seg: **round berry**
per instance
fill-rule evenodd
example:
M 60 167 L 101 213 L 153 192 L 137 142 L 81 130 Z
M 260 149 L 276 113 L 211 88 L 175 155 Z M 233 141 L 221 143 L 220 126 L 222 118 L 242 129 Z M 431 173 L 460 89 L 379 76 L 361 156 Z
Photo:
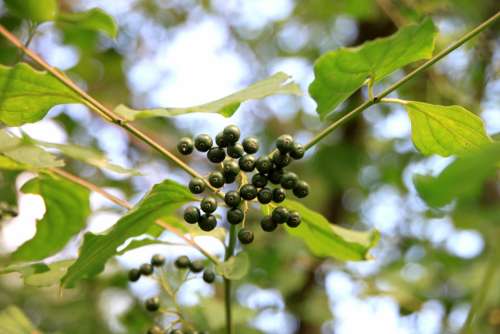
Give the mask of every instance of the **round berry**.
M 219 147 L 224 148 L 228 146 L 228 144 L 225 140 L 222 132 L 221 132 L 216 135 L 215 140 L 216 143 Z
M 258 188 L 261 188 L 266 186 L 268 182 L 268 181 L 267 177 L 263 174 L 259 173 L 257 173 L 253 175 L 251 180 L 253 185 Z
M 273 163 L 278 167 L 281 168 L 288 166 L 290 164 L 291 160 L 290 156 L 286 154 L 281 153 L 280 151 L 277 151 L 273 153 L 272 158 Z
M 231 175 L 236 176 L 239 174 L 240 170 L 240 168 L 238 164 L 239 163 L 234 160 L 227 160 L 223 162 L 222 170 L 224 175 Z
M 206 213 L 213 213 L 217 208 L 217 200 L 212 196 L 207 196 L 202 199 L 200 205 L 201 209 Z
M 236 175 L 231 174 L 223 173 L 224 177 L 224 180 L 225 184 L 229 184 L 233 183 L 236 179 Z
M 149 263 L 143 263 L 139 268 L 139 272 L 140 270 L 141 275 L 148 276 L 152 274 L 154 270 L 153 266 Z
M 280 203 L 284 201 L 286 197 L 286 190 L 280 187 L 273 189 L 273 201 L 277 203 Z
M 265 187 L 261 189 L 260 189 L 257 195 L 258 201 L 262 204 L 267 204 L 271 202 L 273 197 L 273 191 L 269 188 Z
M 293 147 L 294 141 L 292 136 L 286 134 L 279 136 L 276 142 L 276 147 L 281 153 L 285 154 L 291 151 Z
M 198 222 L 200 218 L 200 212 L 198 208 L 194 206 L 188 206 L 184 211 L 184 219 L 187 223 L 194 224 Z
M 244 155 L 244 150 L 242 144 L 238 143 L 235 143 L 235 144 L 228 146 L 226 150 L 229 157 L 237 159 Z
M 132 282 L 135 282 L 139 280 L 141 276 L 141 274 L 140 270 L 136 269 L 131 269 L 128 273 L 128 280 Z
M 281 186 L 285 189 L 293 189 L 298 181 L 299 180 L 297 175 L 295 173 L 291 172 L 284 172 L 281 179 Z
M 241 196 L 240 196 L 239 192 L 235 191 L 228 191 L 225 195 L 224 200 L 226 204 L 230 207 L 236 207 L 240 204 L 241 200 Z
M 175 261 L 175 266 L 179 269 L 184 269 L 189 267 L 190 261 L 188 257 L 184 255 L 183 256 L 179 256 Z
M 151 263 L 154 267 L 158 267 L 163 266 L 165 262 L 165 258 L 163 255 L 159 254 L 154 254 L 151 259 Z
M 238 224 L 243 221 L 244 217 L 244 213 L 241 209 L 237 208 L 233 208 L 227 211 L 227 219 L 230 224 Z
M 253 154 L 257 152 L 259 149 L 259 142 L 257 138 L 253 137 L 248 137 L 243 140 L 243 147 L 245 152 L 249 154 Z
M 293 194 L 297 197 L 299 198 L 303 198 L 307 196 L 308 195 L 310 191 L 310 187 L 307 182 L 300 180 L 299 179 L 293 189 Z
M 255 164 L 256 160 L 254 156 L 250 155 L 246 154 L 248 155 L 245 155 L 239 159 L 239 165 L 240 169 L 244 171 L 249 172 L 253 171 L 255 167 Z
M 297 160 L 302 159 L 305 153 L 305 149 L 301 144 L 295 143 L 294 142 L 292 149 L 289 154 L 293 159 Z
M 254 238 L 254 233 L 244 228 L 242 228 L 238 233 L 238 237 L 239 241 L 243 244 L 248 244 L 252 242 Z
M 205 270 L 203 273 L 203 280 L 207 283 L 213 283 L 215 280 L 216 276 L 215 272 L 211 269 L 205 269 Z
M 257 195 L 257 190 L 254 185 L 248 184 L 244 184 L 240 189 L 240 197 L 246 200 L 253 200 Z
M 194 178 L 190 180 L 189 184 L 189 188 L 191 192 L 195 194 L 199 194 L 203 192 L 205 189 L 205 182 L 202 178 L 198 177 L 194 177 Z
M 296 211 L 291 211 L 290 210 L 289 215 L 287 222 L 286 222 L 288 226 L 294 228 L 300 225 L 301 221 L 301 217 L 299 213 Z
M 213 143 L 213 141 L 211 137 L 207 134 L 201 134 L 196 137 L 194 141 L 194 145 L 197 150 L 201 152 L 206 152 L 212 147 Z
M 200 218 L 198 225 L 202 230 L 207 232 L 213 230 L 217 225 L 217 220 L 215 216 L 213 215 L 207 214 L 203 214 Z
M 276 184 L 280 184 L 283 173 L 284 173 L 282 169 L 274 169 L 268 174 L 268 178 L 271 183 Z
M 262 229 L 267 232 L 271 232 L 275 230 L 277 227 L 277 223 L 272 220 L 271 216 L 265 216 L 261 219 L 260 224 Z
M 181 138 L 177 145 L 177 149 L 179 152 L 180 153 L 184 155 L 188 155 L 192 153 L 194 147 L 192 139 L 187 137 L 182 137 L 184 138 Z
M 154 325 L 148 329 L 147 334 L 165 334 L 164 330 L 160 327 L 156 325 Z
M 265 174 L 269 173 L 272 169 L 273 168 L 273 164 L 271 160 L 268 156 L 262 156 L 257 159 L 255 165 L 257 170 L 261 173 Z
M 208 180 L 211 185 L 216 188 L 220 188 L 224 186 L 224 177 L 222 173 L 218 171 L 214 171 L 208 176 Z
M 153 312 L 157 311 L 160 307 L 160 301 L 159 297 L 153 297 L 146 299 L 145 304 L 146 309 L 151 312 Z
M 271 214 L 272 219 L 275 223 L 280 224 L 287 222 L 289 215 L 289 213 L 287 209 L 283 207 L 279 206 L 272 211 L 272 216 Z
M 223 137 L 226 142 L 230 145 L 235 143 L 239 140 L 240 136 L 240 129 L 235 125 L 229 125 L 223 129 Z
M 207 153 L 207 158 L 213 163 L 219 163 L 225 160 L 226 154 L 223 148 L 219 147 L 213 147 L 209 149 Z
M 189 268 L 193 273 L 198 273 L 204 270 L 204 265 L 203 261 L 199 260 L 195 260 L 190 263 Z

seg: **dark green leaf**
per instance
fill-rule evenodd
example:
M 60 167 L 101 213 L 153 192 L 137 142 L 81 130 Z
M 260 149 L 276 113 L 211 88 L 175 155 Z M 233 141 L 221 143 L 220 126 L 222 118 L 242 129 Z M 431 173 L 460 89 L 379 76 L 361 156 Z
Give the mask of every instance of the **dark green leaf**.
M 85 12 L 67 13 L 60 13 L 57 18 L 58 23 L 66 24 L 70 24 L 78 26 L 78 28 L 96 31 L 100 31 L 106 34 L 112 38 L 116 38 L 118 31 L 118 27 L 116 22 L 113 17 L 108 14 L 102 10 L 98 8 L 94 8 Z
M 0 333 L 7 334 L 40 334 L 41 332 L 37 330 L 31 322 L 21 310 L 15 306 L 10 306 L 0 311 Z
M 238 280 L 243 278 L 248 272 L 250 267 L 250 263 L 248 255 L 246 252 L 241 252 L 235 256 L 230 257 L 227 261 L 218 264 L 216 269 L 218 273 L 228 279 L 233 280 Z
M 57 15 L 58 9 L 57 0 L 4 0 L 5 3 L 10 11 L 17 16 L 30 20 L 37 22 L 49 21 L 54 19 Z

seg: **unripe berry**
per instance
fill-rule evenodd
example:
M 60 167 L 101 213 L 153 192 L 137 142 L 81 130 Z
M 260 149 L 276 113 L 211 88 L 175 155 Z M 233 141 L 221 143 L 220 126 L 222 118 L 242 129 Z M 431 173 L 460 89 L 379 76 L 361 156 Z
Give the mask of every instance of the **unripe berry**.
M 201 208 L 204 212 L 209 214 L 214 212 L 217 208 L 217 201 L 214 197 L 210 196 L 209 196 L 202 198 L 200 205 Z
M 217 220 L 215 216 L 210 214 L 203 214 L 200 218 L 198 225 L 202 230 L 207 232 L 213 230 L 217 225 Z
M 184 255 L 183 256 L 179 256 L 176 260 L 174 264 L 179 269 L 184 269 L 189 267 L 190 261 L 188 257 Z
M 163 255 L 159 254 L 154 254 L 151 259 L 151 262 L 152 266 L 157 267 L 163 266 L 165 262 L 165 258 Z
M 236 207 L 240 204 L 241 200 L 241 196 L 240 196 L 239 192 L 235 191 L 228 191 L 225 195 L 224 202 L 230 207 Z
M 260 189 L 257 195 L 258 201 L 262 204 L 267 204 L 271 202 L 273 197 L 273 191 L 269 188 L 265 187 L 261 189 Z
M 160 307 L 160 301 L 159 297 L 153 297 L 146 299 L 145 304 L 146 309 L 151 312 L 153 312 L 157 311 Z
M 276 147 L 281 153 L 285 154 L 291 151 L 293 147 L 294 141 L 292 136 L 286 134 L 279 136 L 276 142 Z
M 149 263 L 145 263 L 140 266 L 139 270 L 141 274 L 141 275 L 148 276 L 152 274 L 154 270 L 153 266 Z
M 245 152 L 249 154 L 253 154 L 257 152 L 259 150 L 259 146 L 260 146 L 257 138 L 253 137 L 248 137 L 243 140 L 243 147 Z
M 194 273 L 198 273 L 204 270 L 204 265 L 203 261 L 199 260 L 195 260 L 195 261 L 190 262 L 189 269 Z
M 282 175 L 281 182 L 281 186 L 285 189 L 293 189 L 299 180 L 297 175 L 295 173 L 291 172 L 286 172 Z
M 268 156 L 262 156 L 257 159 L 255 165 L 256 169 L 260 172 L 258 173 L 266 174 L 270 172 L 273 168 L 273 164 L 271 160 Z
M 277 203 L 280 203 L 284 201 L 286 197 L 286 192 L 284 188 L 279 187 L 274 189 L 273 190 L 273 201 Z
M 263 174 L 259 173 L 253 175 L 251 180 L 253 185 L 258 188 L 260 188 L 265 187 L 268 182 L 268 181 L 267 177 Z
M 239 140 L 240 136 L 240 129 L 235 125 L 230 125 L 226 127 L 225 127 L 223 131 L 223 137 L 225 142 L 229 145 L 236 143 Z
M 221 132 L 216 135 L 215 140 L 218 147 L 224 148 L 228 146 L 228 144 L 225 140 L 222 132 Z
M 280 151 L 275 151 L 272 156 L 272 160 L 275 166 L 279 168 L 282 168 L 287 166 L 290 164 L 291 160 L 290 156 L 286 154 L 281 153 Z
M 243 244 L 247 244 L 251 243 L 254 239 L 254 237 L 253 232 L 250 231 L 244 228 L 242 228 L 238 233 L 238 237 L 239 241 Z
M 293 159 L 297 160 L 302 159 L 305 153 L 305 149 L 301 144 L 295 143 L 294 142 L 292 149 L 289 154 Z
M 200 134 L 195 138 L 194 145 L 197 150 L 201 152 L 206 152 L 212 147 L 213 143 L 213 141 L 211 137 L 207 134 Z
M 198 177 L 195 177 L 191 179 L 189 183 L 189 187 L 190 191 L 194 194 L 198 194 L 202 193 L 205 189 L 205 182 L 202 178 Z
M 128 273 L 128 280 L 132 282 L 135 282 L 139 280 L 141 276 L 140 270 L 136 269 L 131 269 Z
M 187 137 L 182 137 L 184 138 L 181 138 L 177 145 L 177 149 L 179 152 L 180 153 L 184 155 L 188 155 L 192 153 L 194 147 L 192 139 Z
M 307 196 L 308 195 L 310 191 L 310 187 L 307 182 L 300 180 L 299 179 L 293 189 L 293 194 L 297 197 L 299 198 L 303 198 Z
M 224 175 L 231 175 L 236 176 L 239 174 L 240 170 L 240 168 L 237 161 L 233 160 L 227 160 L 223 162 L 222 170 L 223 170 Z
M 248 184 L 244 184 L 240 189 L 240 197 L 246 200 L 253 200 L 257 195 L 257 190 L 254 185 Z
M 233 158 L 237 159 L 244 155 L 244 149 L 241 143 L 236 143 L 235 144 L 228 146 L 226 150 L 227 151 L 227 155 Z
M 198 222 L 200 218 L 200 212 L 198 208 L 194 206 L 190 206 L 186 208 L 184 212 L 184 219 L 187 223 L 194 224 Z
M 268 174 L 268 178 L 271 183 L 276 184 L 280 184 L 283 173 L 284 173 L 282 169 L 274 169 Z
M 250 155 L 246 154 L 248 155 L 245 155 L 239 159 L 239 165 L 240 169 L 244 171 L 249 172 L 253 171 L 255 167 L 255 164 L 256 160 L 254 156 Z
M 277 223 L 272 220 L 271 216 L 265 216 L 261 219 L 260 224 L 262 229 L 267 232 L 271 232 L 275 230 L 277 227 Z
M 243 221 L 244 217 L 244 212 L 239 208 L 233 208 L 227 211 L 227 219 L 230 224 L 238 224 Z
M 288 221 L 289 213 L 287 209 L 283 207 L 279 206 L 272 211 L 272 215 L 271 216 L 273 221 L 278 224 L 282 224 Z
M 208 160 L 212 162 L 213 163 L 219 163 L 225 160 L 226 154 L 223 148 L 219 147 L 213 147 L 208 150 L 207 155 Z
M 222 173 L 218 171 L 214 171 L 208 176 L 208 180 L 211 185 L 216 188 L 220 188 L 224 186 L 224 177 Z
M 208 268 L 209 269 L 205 269 L 205 270 L 203 273 L 203 280 L 207 283 L 212 283 L 215 281 L 216 275 L 214 271 L 212 269 Z
M 287 222 L 286 222 L 288 226 L 293 228 L 299 226 L 301 222 L 301 218 L 300 214 L 296 211 L 291 211 L 290 210 L 289 215 Z

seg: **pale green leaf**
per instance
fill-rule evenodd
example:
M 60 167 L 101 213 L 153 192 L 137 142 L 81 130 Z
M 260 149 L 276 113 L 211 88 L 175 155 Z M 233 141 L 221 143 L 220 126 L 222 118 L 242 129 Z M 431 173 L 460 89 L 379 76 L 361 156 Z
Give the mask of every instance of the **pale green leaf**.
M 49 264 L 42 263 L 26 264 L 14 264 L 4 268 L 0 269 L 0 275 L 12 273 L 16 272 L 20 274 L 24 281 L 24 284 L 28 286 L 41 287 L 53 286 L 59 283 L 61 278 L 63 277 L 67 269 L 75 260 L 73 259 L 57 261 Z
M 257 82 L 244 89 L 223 98 L 204 104 L 191 107 L 181 108 L 157 108 L 151 109 L 135 110 L 123 105 L 119 105 L 114 111 L 129 121 L 142 118 L 159 117 L 170 117 L 184 114 L 200 112 L 203 113 L 218 113 L 226 117 L 232 116 L 243 102 L 251 100 L 261 99 L 272 95 L 281 94 L 302 95 L 298 85 L 290 81 L 290 76 L 282 72 L 279 72 L 263 80 Z
M 89 191 L 81 186 L 67 180 L 53 177 L 46 175 L 42 175 L 27 182 L 21 189 L 24 193 L 35 194 L 42 196 L 46 207 L 46 211 L 42 219 L 38 221 L 35 236 L 20 246 L 11 256 L 14 261 L 31 261 L 43 259 L 58 252 L 66 245 L 68 241 L 85 227 L 87 217 L 90 213 L 89 195 Z
M 309 88 L 310 94 L 317 103 L 317 111 L 322 120 L 341 103 L 361 87 L 369 77 L 375 82 L 379 81 L 396 70 L 408 64 L 418 60 L 431 58 L 437 31 L 431 20 L 427 19 L 420 24 L 406 26 L 391 36 L 367 42 L 358 47 L 350 48 L 343 48 L 323 54 L 316 62 L 314 66 L 315 78 Z
M 130 238 L 138 236 L 148 232 L 148 230 L 156 219 L 170 215 L 177 209 L 184 204 L 195 199 L 187 188 L 169 180 L 166 180 L 154 186 L 150 192 L 131 210 L 116 223 L 106 234 L 98 235 L 88 233 L 85 235 L 83 244 L 80 250 L 80 255 L 75 263 L 71 266 L 61 282 L 64 287 L 72 287 L 79 280 L 95 276 L 103 270 L 106 263 L 111 257 L 117 254 L 117 248 Z
M 0 169 L 9 170 L 25 170 L 30 169 L 29 166 L 19 163 L 5 156 L 0 153 Z
M 330 257 L 342 260 L 358 261 L 370 259 L 369 251 L 377 244 L 380 237 L 379 232 L 375 230 L 364 232 L 351 230 L 331 224 L 325 217 L 297 202 L 288 200 L 283 203 L 288 209 L 298 211 L 302 218 L 302 223 L 296 228 L 286 227 L 287 232 L 303 240 L 314 255 L 322 257 Z
M 243 278 L 248 272 L 250 267 L 250 262 L 248 254 L 245 252 L 241 252 L 235 256 L 230 257 L 227 261 L 219 263 L 216 268 L 218 274 L 223 276 L 228 279 L 233 280 L 239 280 Z
M 112 38 L 116 38 L 118 31 L 118 26 L 114 18 L 102 10 L 98 8 L 94 8 L 84 12 L 66 13 L 68 12 L 61 13 L 58 15 L 57 20 L 58 23 L 66 24 L 70 24 L 78 26 L 78 28 L 102 32 Z
M 443 106 L 430 104 L 421 102 L 409 101 L 405 105 L 411 121 L 412 133 L 412 138 L 415 145 L 420 152 L 425 155 L 436 154 L 443 156 L 456 155 L 461 155 L 491 142 L 485 130 L 483 121 L 476 115 L 460 106 Z
M 17 16 L 23 18 L 37 22 L 49 21 L 55 19 L 58 11 L 58 5 L 56 0 L 4 0 L 4 2 L 7 6 L 8 10 Z
M 27 317 L 20 309 L 15 306 L 9 306 L 4 309 L 0 311 L 0 333 L 5 334 L 41 334 L 41 332 L 37 330 L 31 322 Z
M 9 67 L 0 65 L 0 121 L 10 126 L 18 126 L 27 123 L 32 123 L 41 120 L 53 106 L 60 104 L 79 103 L 81 100 L 79 96 L 53 76 L 46 72 L 36 70 L 24 63 L 20 63 L 13 67 Z

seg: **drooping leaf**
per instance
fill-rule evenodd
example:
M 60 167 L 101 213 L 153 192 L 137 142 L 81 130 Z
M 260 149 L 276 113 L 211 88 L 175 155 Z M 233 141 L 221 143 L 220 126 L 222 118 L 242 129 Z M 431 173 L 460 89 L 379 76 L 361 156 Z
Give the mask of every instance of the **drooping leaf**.
M 64 12 L 59 14 L 56 21 L 60 24 L 69 24 L 78 26 L 78 28 L 102 32 L 112 38 L 116 38 L 118 31 L 118 26 L 114 18 L 102 10 L 98 8 L 94 8 L 84 12 L 78 12 L 72 13 Z
M 24 170 L 29 169 L 29 166 L 21 164 L 5 156 L 0 153 L 0 169 L 7 170 Z
M 171 117 L 179 115 L 198 112 L 207 113 L 218 113 L 226 117 L 232 116 L 243 102 L 250 100 L 261 99 L 271 95 L 284 94 L 300 95 L 301 93 L 299 86 L 290 80 L 290 76 L 282 72 L 279 72 L 263 80 L 257 82 L 241 90 L 223 98 L 205 104 L 183 108 L 160 108 L 137 110 L 129 108 L 123 105 L 119 105 L 114 111 L 122 116 L 129 121 L 142 118 L 159 117 Z
M 412 133 L 412 138 L 415 145 L 421 153 L 425 155 L 436 154 L 443 156 L 456 155 L 462 155 L 468 152 L 491 142 L 485 130 L 483 121 L 476 115 L 460 106 L 444 106 L 436 105 L 420 102 L 408 101 L 405 105 L 411 121 Z
M 330 257 L 346 261 L 358 261 L 370 259 L 369 251 L 376 245 L 380 237 L 379 232 L 375 230 L 364 232 L 351 230 L 331 224 L 325 217 L 297 202 L 288 200 L 283 203 L 288 209 L 298 211 L 302 218 L 302 223 L 296 228 L 292 228 L 286 227 L 287 232 L 303 240 L 314 255 L 322 257 Z
M 0 65 L 0 121 L 10 126 L 16 126 L 41 120 L 54 105 L 62 104 L 77 103 L 81 101 L 78 95 L 71 90 L 50 74 L 46 72 L 36 70 L 24 63 L 20 63 L 13 67 L 9 67 Z
M 187 188 L 169 180 L 166 180 L 154 186 L 150 192 L 131 210 L 116 223 L 106 234 L 98 235 L 91 233 L 85 235 L 83 244 L 80 250 L 80 255 L 75 263 L 71 266 L 66 274 L 61 281 L 63 287 L 72 287 L 78 280 L 95 276 L 103 270 L 106 263 L 111 257 L 117 254 L 117 248 L 124 243 L 127 239 L 146 233 L 155 220 L 172 214 L 177 209 L 184 204 L 195 199 Z
M 72 237 L 85 227 L 87 217 L 90 212 L 89 195 L 89 191 L 81 186 L 67 180 L 53 177 L 48 175 L 40 175 L 40 176 L 27 182 L 21 189 L 24 193 L 35 194 L 42 196 L 46 207 L 46 211 L 42 219 L 38 221 L 35 236 L 20 246 L 11 256 L 14 261 L 31 261 L 40 260 L 56 253 L 62 249 Z
M 310 94 L 317 103 L 317 112 L 322 120 L 341 103 L 361 87 L 369 77 L 375 82 L 379 81 L 401 67 L 418 60 L 431 58 L 437 31 L 431 20 L 427 19 L 420 24 L 406 26 L 391 36 L 367 42 L 356 48 L 341 48 L 322 55 L 316 62 L 314 66 L 315 78 L 309 88 Z
M 219 263 L 216 268 L 218 274 L 228 279 L 233 280 L 238 280 L 243 278 L 247 274 L 250 267 L 249 255 L 245 252 L 241 252 L 234 256 L 230 257 L 227 261 Z
M 500 141 L 493 144 L 486 145 L 480 149 L 469 153 L 457 159 L 448 166 L 436 177 L 420 175 L 415 175 L 414 182 L 419 195 L 431 206 L 438 207 L 448 204 L 456 197 L 466 197 L 477 196 L 486 178 L 493 175 L 500 162 Z
M 58 11 L 57 0 L 3 0 L 9 10 L 16 16 L 37 22 L 49 21 L 55 19 Z
M 26 264 L 14 264 L 0 270 L 0 275 L 16 272 L 21 275 L 26 286 L 43 287 L 52 286 L 58 284 L 68 268 L 75 260 L 73 258 L 68 260 L 57 261 L 49 264 L 42 263 Z
M 15 306 L 8 306 L 8 307 L 0 311 L 0 333 L 7 334 L 41 334 L 27 317 L 20 309 Z

